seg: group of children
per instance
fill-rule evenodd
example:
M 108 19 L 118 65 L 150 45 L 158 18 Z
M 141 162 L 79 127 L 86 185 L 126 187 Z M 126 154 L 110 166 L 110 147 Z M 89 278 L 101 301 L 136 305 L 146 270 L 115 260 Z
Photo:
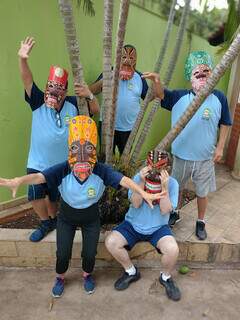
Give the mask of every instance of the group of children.
M 78 115 L 76 97 L 67 96 L 68 75 L 66 70 L 56 66 L 51 67 L 45 91 L 41 91 L 34 82 L 27 60 L 34 45 L 34 39 L 29 37 L 22 42 L 18 53 L 20 70 L 25 90 L 25 98 L 32 110 L 32 134 L 26 176 L 10 179 L 0 178 L 0 185 L 11 188 L 14 196 L 20 184 L 29 184 L 28 197 L 41 221 L 39 228 L 31 234 L 30 240 L 36 242 L 40 240 L 57 226 L 56 278 L 52 291 L 54 298 L 63 295 L 65 274 L 69 266 L 76 229 L 80 226 L 82 234 L 82 262 L 84 290 L 91 294 L 95 289 L 95 282 L 92 273 L 94 268 L 100 229 L 98 203 L 107 185 L 116 188 L 120 186 L 129 189 L 130 206 L 123 222 L 114 228 L 105 241 L 106 247 L 115 259 L 123 266 L 124 272 L 114 285 L 116 290 L 128 289 L 129 284 L 140 279 L 140 272 L 130 259 L 128 252 L 138 241 L 149 241 L 162 256 L 162 271 L 159 278 L 159 283 L 165 287 L 167 296 L 174 301 L 180 300 L 182 294 L 172 278 L 178 255 L 178 246 L 169 226 L 169 216 L 178 206 L 179 184 L 181 190 L 190 176 L 195 184 L 198 200 L 199 218 L 196 225 L 196 236 L 201 240 L 206 239 L 204 216 L 206 208 L 206 197 L 209 191 L 213 191 L 215 183 L 213 156 L 220 159 L 228 128 L 231 124 L 227 102 L 223 94 L 215 90 L 207 99 L 174 143 L 172 151 L 174 155 L 173 175 L 169 177 L 169 155 L 164 152 L 150 152 L 145 166 L 134 176 L 133 180 L 114 170 L 109 166 L 97 161 L 97 127 L 91 117 Z M 194 97 L 205 84 L 212 70 L 211 60 L 207 54 L 201 51 L 189 55 L 185 68 L 186 74 L 192 85 L 192 90 L 181 90 L 169 91 L 161 86 L 159 76 L 153 73 L 140 74 L 135 70 L 136 62 L 136 49 L 132 46 L 128 45 L 124 47 L 120 74 L 120 87 L 117 123 L 115 134 L 115 142 L 121 153 L 135 121 L 140 107 L 139 100 L 141 95 L 145 96 L 147 88 L 143 78 L 152 79 L 154 96 L 162 99 L 162 106 L 172 111 L 172 125 L 174 125 Z M 75 94 L 87 99 L 90 114 L 99 113 L 99 105 L 92 92 L 97 93 L 102 82 L 101 78 L 89 88 L 85 85 L 75 84 Z M 215 150 L 218 125 L 220 125 L 219 141 Z M 57 205 L 60 193 L 60 209 L 56 219 Z M 130 111 L 119 114 L 122 105 Z

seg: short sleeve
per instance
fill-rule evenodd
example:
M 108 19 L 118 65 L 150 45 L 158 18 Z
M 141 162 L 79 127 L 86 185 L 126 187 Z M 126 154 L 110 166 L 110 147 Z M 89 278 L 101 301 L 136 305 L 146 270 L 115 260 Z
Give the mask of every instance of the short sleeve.
M 122 179 L 124 175 L 121 173 L 113 169 L 111 166 L 98 162 L 94 168 L 93 173 L 97 175 L 102 179 L 105 186 L 110 186 L 116 189 L 118 188 Z
M 171 177 L 170 176 L 169 183 L 169 195 L 170 199 L 173 209 L 176 209 L 178 205 L 179 189 L 179 185 L 176 179 L 175 179 Z
M 226 96 L 220 91 L 216 90 L 215 89 L 213 93 L 217 96 L 221 104 L 221 117 L 219 121 L 219 125 L 223 125 L 230 126 L 232 125 L 232 122 L 229 110 L 228 102 Z
M 135 183 L 139 185 L 141 181 L 141 178 L 139 173 L 135 175 L 132 179 Z M 133 193 L 133 192 L 130 188 L 128 191 L 128 196 L 129 200 L 130 200 Z
M 67 161 L 64 162 L 59 164 L 58 164 L 47 169 L 43 171 L 42 172 L 46 180 L 46 182 L 49 188 L 55 188 L 61 185 L 63 178 L 71 172 L 71 170 L 69 166 Z
M 41 91 L 33 81 L 33 83 L 31 91 L 31 96 L 29 97 L 25 90 L 25 100 L 30 106 L 32 110 L 33 111 L 37 109 L 43 105 L 44 103 L 44 92 Z
M 164 89 L 164 99 L 161 100 L 161 106 L 166 109 L 170 111 L 172 110 L 173 106 L 177 103 L 180 98 L 189 93 L 189 91 L 187 90 L 172 90 L 172 91 L 165 88 Z

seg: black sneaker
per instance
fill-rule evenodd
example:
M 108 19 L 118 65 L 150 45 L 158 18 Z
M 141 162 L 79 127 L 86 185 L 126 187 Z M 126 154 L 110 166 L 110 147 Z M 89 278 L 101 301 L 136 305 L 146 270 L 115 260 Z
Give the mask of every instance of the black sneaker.
M 175 283 L 172 279 L 173 278 L 170 278 L 165 281 L 162 279 L 162 275 L 160 275 L 159 280 L 160 284 L 161 284 L 165 287 L 168 298 L 174 301 L 179 301 L 181 298 L 181 293 L 179 289 Z
M 198 239 L 201 240 L 205 240 L 207 237 L 207 233 L 205 227 L 205 223 L 202 221 L 197 221 L 196 224 L 196 228 L 195 233 Z
M 171 212 L 170 215 L 168 224 L 171 228 L 172 227 L 176 224 L 174 223 L 179 223 L 177 222 L 181 221 L 180 214 L 179 215 L 179 210 L 175 210 Z
M 136 281 L 140 279 L 140 272 L 139 272 L 136 267 L 136 274 L 134 275 L 129 275 L 128 273 L 124 272 L 122 276 L 115 282 L 114 286 L 116 290 L 123 290 L 127 289 L 130 284 L 131 283 Z

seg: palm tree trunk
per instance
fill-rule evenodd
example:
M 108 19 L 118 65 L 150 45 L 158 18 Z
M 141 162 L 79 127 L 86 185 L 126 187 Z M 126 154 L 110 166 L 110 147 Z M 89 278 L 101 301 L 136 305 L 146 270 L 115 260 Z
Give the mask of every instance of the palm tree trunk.
M 184 32 L 186 27 L 188 14 L 189 13 L 190 5 L 190 0 L 187 0 L 184 7 L 179 26 L 174 51 L 168 66 L 163 83 L 164 85 L 168 86 L 173 74 L 177 61 L 182 44 L 183 40 Z M 160 105 L 160 101 L 159 99 L 155 99 L 151 110 L 145 123 L 144 122 L 144 127 L 141 132 L 133 151 L 131 154 L 130 163 L 134 164 L 138 158 L 142 146 L 151 127 L 152 122 L 155 115 Z
M 109 129 L 110 133 L 110 137 L 111 143 L 109 143 L 106 147 L 106 162 L 109 163 L 112 161 L 113 143 L 114 132 L 115 124 L 115 119 L 116 107 L 118 88 L 119 78 L 119 74 L 121 58 L 125 34 L 130 0 L 121 0 L 120 7 L 118 27 L 117 38 L 117 43 L 115 56 L 115 60 L 113 76 L 112 81 L 112 104 L 110 110 L 109 108 L 110 118 L 110 127 Z
M 185 127 L 194 115 L 201 105 L 202 103 L 211 92 L 214 88 L 220 79 L 233 62 L 240 52 L 240 33 L 238 33 L 229 48 L 224 55 L 221 60 L 218 64 L 214 69 L 211 75 L 207 81 L 206 85 L 194 98 L 187 109 L 172 129 L 168 133 L 158 145 L 156 148 L 158 150 L 166 150 L 171 144 L 174 140 Z
M 176 64 L 180 51 L 182 44 L 185 30 L 187 22 L 187 18 L 189 13 L 190 5 L 190 1 L 192 0 L 186 0 L 178 30 L 178 32 L 176 38 L 176 42 L 173 54 L 169 63 L 165 77 L 163 82 L 166 87 L 168 86 L 171 80 Z
M 112 137 L 110 134 L 110 115 L 109 111 L 111 107 L 112 99 L 112 89 L 111 85 L 112 77 L 112 39 L 113 17 L 113 0 L 104 0 L 104 26 L 103 49 L 103 81 L 102 92 L 103 96 L 102 105 L 103 109 L 102 114 L 102 130 L 101 135 L 102 133 L 101 146 L 101 153 L 106 159 L 107 148 L 112 142 Z
M 83 71 L 82 65 L 79 60 L 80 52 L 79 44 L 78 44 L 75 25 L 74 22 L 73 12 L 71 2 L 71 0 L 58 0 L 59 8 L 62 16 L 64 27 L 67 46 L 71 66 L 74 80 L 77 83 L 84 84 Z M 77 101 L 80 114 L 85 115 L 89 115 L 87 103 L 85 98 L 81 98 L 77 97 Z
M 127 142 L 122 155 L 121 160 L 124 163 L 126 163 L 128 158 L 129 158 L 132 146 L 135 139 L 138 131 L 143 119 L 145 113 L 147 109 L 148 105 L 151 100 L 153 92 L 153 86 L 151 85 L 152 86 L 148 89 L 147 94 L 144 100 L 137 118 L 133 128 Z M 158 73 L 160 72 L 165 55 L 169 39 L 169 38 L 173 23 L 175 14 L 175 8 L 177 0 L 173 0 L 172 3 L 169 15 L 167 26 L 165 33 L 164 38 L 157 61 L 155 65 L 154 72 Z

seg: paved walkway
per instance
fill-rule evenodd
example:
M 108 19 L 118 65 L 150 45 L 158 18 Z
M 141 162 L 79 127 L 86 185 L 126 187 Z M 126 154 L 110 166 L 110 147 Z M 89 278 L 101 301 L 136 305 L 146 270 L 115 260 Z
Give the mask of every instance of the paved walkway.
M 68 273 L 64 296 L 55 300 L 51 312 L 49 308 L 51 300 L 50 294 L 54 276 L 52 269 L 0 269 L 0 300 L 1 320 L 77 320 L 82 319 L 103 320 L 158 320 L 185 320 L 189 319 L 196 320 L 238 320 L 240 312 L 240 270 L 193 270 L 186 275 L 177 274 L 175 278 L 182 292 L 182 300 L 178 302 L 170 301 L 166 296 L 163 288 L 158 282 L 159 270 L 141 269 L 142 279 L 131 285 L 128 290 L 121 292 L 114 290 L 113 283 L 119 275 L 119 271 L 103 270 L 96 270 L 95 275 L 97 282 L 96 292 L 92 295 L 86 295 L 83 291 L 79 272 L 76 268 Z
M 218 165 L 216 168 L 217 191 L 209 195 L 209 200 L 206 217 L 208 237 L 204 242 L 215 243 L 229 243 L 233 244 L 240 243 L 240 181 L 233 179 L 228 168 L 222 165 Z M 181 209 L 183 219 L 174 227 L 176 238 L 181 241 L 185 241 L 198 242 L 194 234 L 195 228 L 195 223 L 197 215 L 197 205 L 196 199 Z M 191 188 L 191 184 L 189 184 L 188 188 Z

